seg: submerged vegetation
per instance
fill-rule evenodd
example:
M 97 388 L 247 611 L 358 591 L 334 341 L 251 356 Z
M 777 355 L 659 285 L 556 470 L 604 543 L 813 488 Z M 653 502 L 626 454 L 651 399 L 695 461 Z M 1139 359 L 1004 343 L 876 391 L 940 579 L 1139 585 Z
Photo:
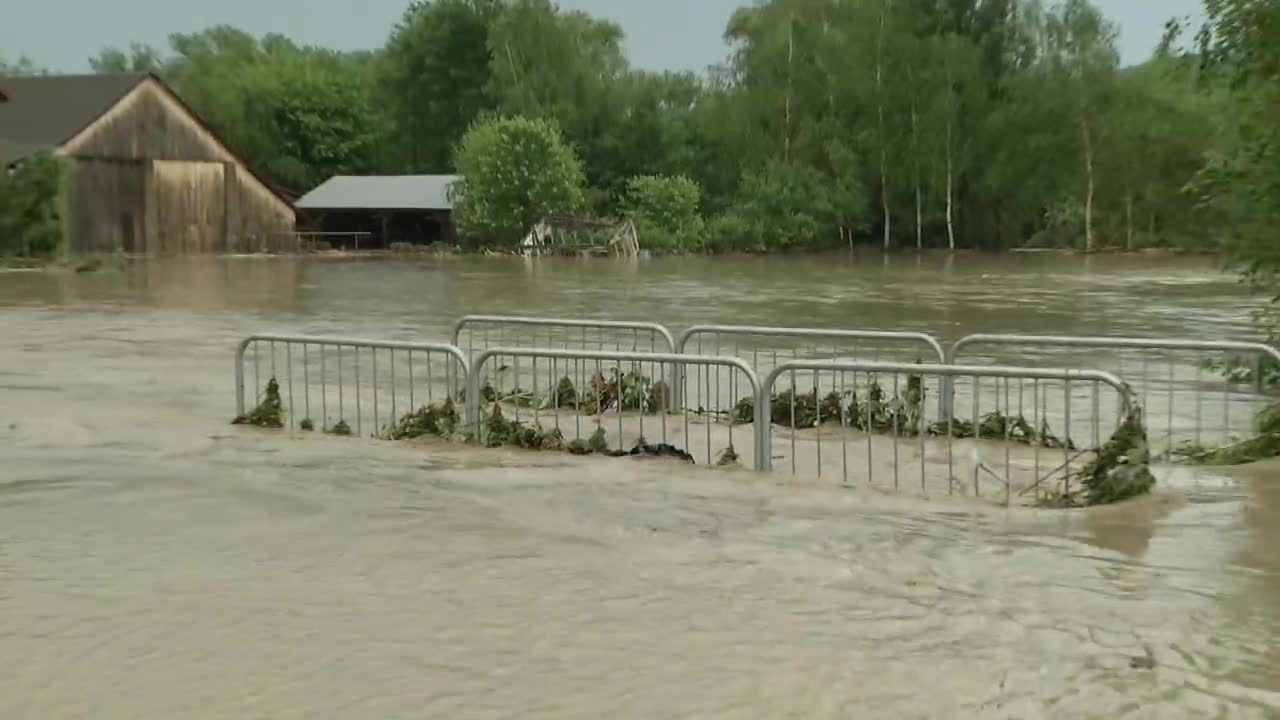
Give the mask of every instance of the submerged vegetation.
M 273 376 L 268 382 L 259 405 L 246 415 L 236 417 L 233 421 L 233 425 L 251 425 L 269 428 L 283 428 L 283 412 L 282 401 L 277 380 Z
M 1211 466 L 1230 466 L 1247 464 L 1264 460 L 1280 457 L 1280 400 L 1260 412 L 1258 419 L 1258 432 L 1256 436 L 1225 447 L 1215 448 L 1206 448 L 1188 445 L 1176 449 L 1173 453 L 1174 457 L 1191 464 Z
M 1133 410 L 1121 423 L 1111 437 L 1084 468 L 1066 480 L 1061 490 L 1041 494 L 1040 501 L 1041 506 L 1064 508 L 1113 504 L 1151 493 L 1156 481 L 1150 470 L 1151 457 L 1146 429 L 1141 410 Z
M 6 159 L 0 155 L 0 266 L 36 266 L 57 255 L 62 245 L 62 228 L 60 203 L 62 168 L 58 160 L 48 154 L 42 153 L 25 158 L 6 171 Z

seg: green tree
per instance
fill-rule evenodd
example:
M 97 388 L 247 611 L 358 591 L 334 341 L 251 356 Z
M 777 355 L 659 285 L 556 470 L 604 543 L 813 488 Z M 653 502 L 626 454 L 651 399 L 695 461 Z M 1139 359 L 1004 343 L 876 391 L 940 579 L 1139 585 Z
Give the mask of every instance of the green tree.
M 744 174 L 736 203 L 714 224 L 713 241 L 716 248 L 754 251 L 828 248 L 838 244 L 837 213 L 833 205 L 828 179 L 811 166 L 774 160 L 759 169 Z M 723 237 L 730 232 L 738 235 L 739 239 Z
M 634 177 L 628 181 L 624 206 L 627 216 L 634 221 L 645 246 L 651 248 L 688 251 L 701 249 L 705 227 L 701 214 L 702 191 L 696 181 L 684 176 L 663 176 L 647 175 Z
M 585 181 L 582 165 L 573 151 L 564 141 L 554 121 L 515 117 L 481 121 L 465 134 L 456 151 L 455 165 L 465 180 L 455 188 L 455 212 L 460 230 L 471 241 L 513 245 L 536 223 L 549 215 L 574 213 L 583 207 Z
M 320 48 L 301 47 L 281 35 L 267 35 L 260 40 L 232 27 L 214 27 L 197 34 L 172 36 L 174 57 L 163 72 L 181 95 L 236 149 L 278 185 L 303 193 L 335 174 L 357 174 L 377 171 L 390 163 L 389 124 L 374 91 L 374 59 L 366 53 L 342 53 Z
M 89 62 L 93 72 L 101 74 L 144 73 L 159 72 L 163 70 L 164 62 L 159 52 L 150 46 L 138 43 L 131 43 L 127 52 L 118 48 L 110 47 L 103 49 L 95 58 L 90 58 Z
M 629 69 L 622 48 L 623 30 L 615 24 L 578 12 L 562 12 L 549 0 L 508 0 L 492 26 L 489 38 L 492 73 L 487 91 L 502 115 L 553 119 L 582 160 L 591 186 L 619 190 L 628 175 L 620 174 L 611 133 L 620 126 L 625 111 L 622 94 Z
M 61 245 L 62 237 L 58 198 L 62 170 L 57 159 L 47 153 L 24 158 L 10 169 L 0 169 L 0 256 L 13 255 L 24 257 L 48 257 L 54 255 Z M 0 168 L 6 168 L 5 160 L 0 157 Z
M 0 52 L 0 77 L 21 77 L 47 74 L 48 72 L 37 66 L 29 57 L 20 54 L 15 61 L 7 61 L 4 54 Z
M 451 168 L 453 148 L 478 116 L 495 106 L 487 92 L 491 76 L 490 30 L 501 8 L 499 0 L 435 0 L 412 3 L 390 36 L 380 62 L 379 84 L 393 124 L 395 142 L 403 155 L 405 168 L 412 171 L 448 172 Z

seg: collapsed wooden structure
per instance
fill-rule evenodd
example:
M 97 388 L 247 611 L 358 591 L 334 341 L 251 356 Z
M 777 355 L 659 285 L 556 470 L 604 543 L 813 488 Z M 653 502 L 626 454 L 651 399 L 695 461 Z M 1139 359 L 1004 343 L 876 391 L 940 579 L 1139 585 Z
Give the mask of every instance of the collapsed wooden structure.
M 632 220 L 607 220 L 574 216 L 548 216 L 533 227 L 520 244 L 521 254 L 532 256 L 569 254 L 608 255 L 630 257 L 640 255 L 639 236 Z

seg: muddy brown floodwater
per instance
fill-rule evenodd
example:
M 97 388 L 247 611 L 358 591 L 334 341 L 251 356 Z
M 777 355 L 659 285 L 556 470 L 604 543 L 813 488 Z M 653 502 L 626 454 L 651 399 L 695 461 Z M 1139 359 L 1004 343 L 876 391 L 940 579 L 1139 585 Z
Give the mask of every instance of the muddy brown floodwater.
M 1038 256 L 687 260 L 638 262 L 445 259 L 418 262 L 257 259 L 132 263 L 124 271 L 93 274 L 0 273 L 0 718 L 960 717 L 1278 717 L 1280 700 L 1280 477 L 1277 466 L 1173 474 L 1156 496 L 1121 507 L 1070 513 L 1001 508 L 962 498 L 927 499 L 837 488 L 833 483 L 692 468 L 658 461 L 612 461 L 276 434 L 232 427 L 232 346 L 255 330 L 446 340 L 453 319 L 471 311 L 656 319 L 677 326 L 706 321 L 927 330 L 951 339 L 975 331 L 1237 336 L 1248 333 L 1248 303 L 1234 280 L 1199 260 Z

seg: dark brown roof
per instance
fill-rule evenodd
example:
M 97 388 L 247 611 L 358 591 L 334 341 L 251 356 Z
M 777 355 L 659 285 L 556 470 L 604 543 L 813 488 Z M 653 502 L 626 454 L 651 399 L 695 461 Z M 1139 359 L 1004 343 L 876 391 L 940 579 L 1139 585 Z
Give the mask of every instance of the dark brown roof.
M 10 162 L 32 153 L 57 148 L 94 121 L 149 76 L 143 74 L 120 75 L 33 76 L 0 79 L 9 101 L 0 105 L 0 158 Z

